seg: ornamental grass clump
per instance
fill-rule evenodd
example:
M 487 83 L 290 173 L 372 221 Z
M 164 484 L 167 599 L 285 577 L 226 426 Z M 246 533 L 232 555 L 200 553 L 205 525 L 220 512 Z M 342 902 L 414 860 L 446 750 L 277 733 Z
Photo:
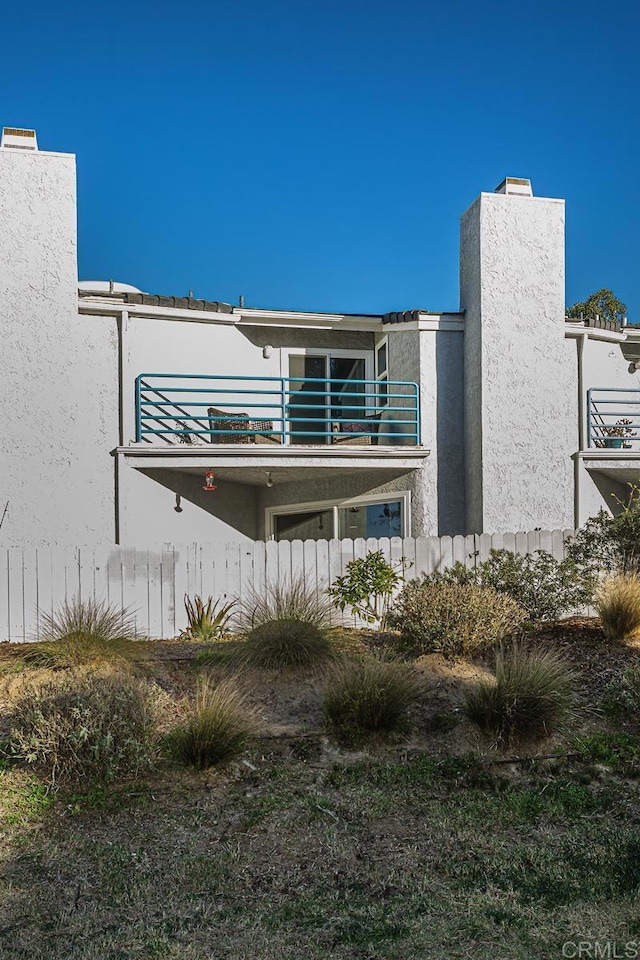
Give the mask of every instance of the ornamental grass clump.
M 202 770 L 231 759 L 239 754 L 244 748 L 255 728 L 255 719 L 245 697 L 231 681 L 216 683 L 210 675 L 203 675 L 199 681 L 195 701 L 189 709 L 184 723 L 168 735 L 167 744 L 170 754 L 179 762 Z
M 334 656 L 334 646 L 327 632 L 316 624 L 290 618 L 266 621 L 251 629 L 245 634 L 240 657 L 242 663 L 248 666 L 266 669 L 300 668 L 312 668 L 328 661 Z
M 69 602 L 65 602 L 56 612 L 42 616 L 39 642 L 33 643 L 23 656 L 27 662 L 44 667 L 69 667 L 133 659 L 139 657 L 143 651 L 141 639 L 137 634 L 135 620 L 131 612 L 94 600 L 80 600 L 75 598 Z
M 13 702 L 6 745 L 11 756 L 35 767 L 51 786 L 83 783 L 89 780 L 102 782 L 135 775 L 152 764 L 156 753 L 156 733 L 161 701 L 161 694 L 150 684 L 131 677 L 74 671 L 57 674 L 45 682 L 24 684 Z
M 608 639 L 625 641 L 637 638 L 640 634 L 640 580 L 634 574 L 622 574 L 602 582 L 595 591 L 593 604 L 600 617 L 605 635 Z
M 439 653 L 449 658 L 472 655 L 476 652 L 490 647 L 518 631 L 528 618 L 526 610 L 510 597 L 491 588 L 470 584 L 449 584 L 415 580 L 406 584 L 396 600 L 391 616 L 391 622 L 398 629 L 411 652 L 415 654 Z
M 357 742 L 373 734 L 389 734 L 407 731 L 409 724 L 409 708 L 421 697 L 422 689 L 419 678 L 409 669 L 403 665 L 370 660 L 344 661 L 332 675 L 324 697 L 323 709 L 326 723 L 332 728 L 338 739 L 344 742 Z
M 250 588 L 245 598 L 242 599 L 236 616 L 237 627 L 241 633 L 246 633 L 253 628 L 275 620 L 297 621 L 314 625 L 322 630 L 330 625 L 332 605 L 328 597 L 319 593 L 315 585 L 309 584 L 304 577 L 299 576 L 280 582 L 267 582 L 262 590 Z
M 500 651 L 496 659 L 495 681 L 479 681 L 466 694 L 464 708 L 467 717 L 483 731 L 492 737 L 496 745 L 536 739 L 547 735 L 569 719 L 574 713 L 577 676 L 571 664 L 560 654 L 551 650 L 543 651 L 527 650 L 515 643 L 509 651 Z

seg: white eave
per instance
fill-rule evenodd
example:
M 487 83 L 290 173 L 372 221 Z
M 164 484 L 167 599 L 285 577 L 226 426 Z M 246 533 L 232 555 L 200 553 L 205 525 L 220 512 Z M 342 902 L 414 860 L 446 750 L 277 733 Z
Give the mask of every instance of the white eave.
M 565 337 L 574 338 L 585 335 L 588 339 L 618 343 L 624 342 L 629 338 L 624 328 L 621 332 L 595 327 L 586 327 L 583 323 L 579 322 L 573 323 L 569 322 L 565 322 Z

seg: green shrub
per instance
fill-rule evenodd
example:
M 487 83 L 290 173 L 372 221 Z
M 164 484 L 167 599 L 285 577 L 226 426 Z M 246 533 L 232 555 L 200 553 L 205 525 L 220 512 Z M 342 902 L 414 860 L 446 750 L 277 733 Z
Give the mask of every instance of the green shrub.
M 249 666 L 268 669 L 275 668 L 310 668 L 327 661 L 334 655 L 333 645 L 326 631 L 313 623 L 290 618 L 273 620 L 264 622 L 248 631 L 244 636 L 243 648 L 240 655 L 243 663 Z
M 167 745 L 174 758 L 184 764 L 204 769 L 231 759 L 242 751 L 254 729 L 255 723 L 253 715 L 243 695 L 229 680 L 216 684 L 210 676 L 206 675 L 200 678 L 194 703 L 190 709 L 184 724 L 173 730 L 167 738 Z
M 211 642 L 222 639 L 226 632 L 231 616 L 231 612 L 236 603 L 235 600 L 223 605 L 221 600 L 214 602 L 212 596 L 208 597 L 206 603 L 197 594 L 193 601 L 185 593 L 184 602 L 188 623 L 186 630 L 181 635 L 182 639 L 201 642 Z
M 631 639 L 640 632 L 640 581 L 635 575 L 623 574 L 602 582 L 596 589 L 593 604 L 601 619 L 603 630 L 607 638 L 622 641 Z
M 491 550 L 489 558 L 470 570 L 459 562 L 452 567 L 425 577 L 425 582 L 465 585 L 474 584 L 493 588 L 510 596 L 526 610 L 531 620 L 556 620 L 566 613 L 590 604 L 593 590 L 593 578 L 579 567 L 575 561 L 569 558 L 559 562 L 550 553 L 540 550 L 533 554 L 519 555 L 507 550 Z
M 408 710 L 421 694 L 421 686 L 418 677 L 402 665 L 365 660 L 361 661 L 346 661 L 337 668 L 332 677 L 324 698 L 324 713 L 326 722 L 333 728 L 339 739 L 345 742 L 355 742 L 370 734 L 388 734 L 405 730 L 408 725 Z
M 567 556 L 579 566 L 590 572 L 629 573 L 640 573 L 640 485 L 629 483 L 629 496 L 625 502 L 614 496 L 613 498 L 619 511 L 615 516 L 603 509 L 595 516 L 588 519 L 572 541 L 567 544 Z
M 108 781 L 117 776 L 129 776 L 150 765 L 154 758 L 159 696 L 150 685 L 130 677 L 119 677 L 101 674 L 64 673 L 40 684 L 25 684 L 13 705 L 7 746 L 13 756 L 41 769 L 50 784 L 77 783 L 87 780 Z
M 571 716 L 575 701 L 576 675 L 569 662 L 561 655 L 553 651 L 526 650 L 516 644 L 507 652 L 502 651 L 497 655 L 495 678 L 492 682 L 480 681 L 467 692 L 464 709 L 467 717 L 499 743 L 505 744 L 546 735 Z
M 369 623 L 378 623 L 385 626 L 391 601 L 395 588 L 404 578 L 385 560 L 382 551 L 369 553 L 365 558 L 358 558 L 348 563 L 346 575 L 335 580 L 328 591 L 334 605 L 342 611 L 349 605 L 352 614 Z
M 304 577 L 300 576 L 284 582 L 268 582 L 262 591 L 251 588 L 240 602 L 237 616 L 237 625 L 240 632 L 246 633 L 253 628 L 275 620 L 293 620 L 314 625 L 321 629 L 329 627 L 332 607 L 328 596 L 319 595 L 315 585 L 309 584 Z
M 392 611 L 391 620 L 413 651 L 421 654 L 437 652 L 447 657 L 465 656 L 491 646 L 517 631 L 527 619 L 526 611 L 512 599 L 490 587 L 483 587 L 475 585 L 435 584 L 426 579 L 408 582 L 399 595 Z
M 135 621 L 131 613 L 100 601 L 88 600 L 83 601 L 74 598 L 71 602 L 65 602 L 57 612 L 43 615 L 40 633 L 40 641 L 31 645 L 24 655 L 26 661 L 40 666 L 67 667 L 134 658 L 142 654 L 141 644 L 135 642 L 137 638 Z

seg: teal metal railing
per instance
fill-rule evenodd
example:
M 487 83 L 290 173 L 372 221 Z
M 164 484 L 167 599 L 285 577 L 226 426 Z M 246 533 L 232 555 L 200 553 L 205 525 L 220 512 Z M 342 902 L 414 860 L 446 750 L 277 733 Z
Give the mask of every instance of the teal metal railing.
M 294 444 L 420 445 L 420 416 L 418 386 L 413 382 L 299 377 L 254 377 L 161 373 L 142 373 L 135 380 L 136 442 L 175 444 L 231 443 Z
M 640 450 L 640 389 L 598 388 L 590 388 L 587 392 L 587 444 L 589 448 L 631 449 Z

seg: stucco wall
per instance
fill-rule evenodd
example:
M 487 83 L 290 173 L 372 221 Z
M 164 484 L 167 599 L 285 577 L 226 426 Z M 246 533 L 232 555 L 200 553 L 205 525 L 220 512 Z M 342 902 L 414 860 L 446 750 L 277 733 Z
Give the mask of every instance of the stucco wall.
M 117 340 L 115 322 L 78 317 L 77 303 L 75 158 L 69 155 L 0 150 L 0 323 L 2 339 L 2 370 L 0 396 L 3 424 L 0 434 L 0 514 L 10 502 L 0 534 L 1 545 L 78 544 L 114 540 L 114 462 L 109 452 L 118 443 L 117 384 Z
M 461 238 L 461 305 L 465 312 L 465 396 L 468 469 L 467 512 L 469 533 L 569 527 L 573 522 L 573 464 L 571 458 L 576 449 L 574 373 L 575 357 L 564 343 L 564 201 L 496 194 L 483 194 L 463 216 Z

